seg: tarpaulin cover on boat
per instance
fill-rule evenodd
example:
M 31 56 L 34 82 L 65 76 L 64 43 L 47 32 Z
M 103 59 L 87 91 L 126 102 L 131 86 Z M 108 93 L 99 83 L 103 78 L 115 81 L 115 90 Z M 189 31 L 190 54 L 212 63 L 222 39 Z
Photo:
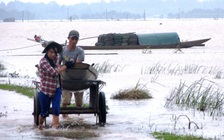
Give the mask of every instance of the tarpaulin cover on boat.
M 178 34 L 176 32 L 173 32 L 169 33 L 159 33 L 143 34 L 137 34 L 140 46 L 141 45 L 167 45 L 176 44 L 180 43 L 180 40 Z

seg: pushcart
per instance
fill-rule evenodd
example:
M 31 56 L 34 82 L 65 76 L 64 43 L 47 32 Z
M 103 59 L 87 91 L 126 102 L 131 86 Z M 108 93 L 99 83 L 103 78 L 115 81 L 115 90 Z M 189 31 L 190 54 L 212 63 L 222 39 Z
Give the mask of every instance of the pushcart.
M 105 84 L 105 82 L 101 80 L 96 80 L 97 76 L 98 78 L 98 73 L 92 66 L 88 64 L 83 63 L 81 64 L 77 64 L 71 69 L 61 74 L 62 80 L 62 86 L 63 90 L 71 91 L 72 92 L 89 89 L 89 105 L 85 107 L 61 107 L 60 110 L 60 114 L 93 114 L 96 118 L 96 124 L 99 124 L 100 126 L 104 126 L 106 122 L 106 117 L 107 113 L 106 108 L 106 100 L 105 93 L 101 90 L 102 88 Z M 33 111 L 34 123 L 37 127 L 39 125 L 39 121 L 38 117 L 41 111 L 38 93 L 39 95 L 39 90 L 36 91 L 33 102 Z M 36 87 L 36 89 L 39 89 L 40 86 L 40 82 L 36 81 L 32 81 Z M 49 114 L 52 114 L 52 111 L 50 107 Z M 71 76 L 76 74 L 75 78 Z M 78 74 L 81 77 L 77 77 Z

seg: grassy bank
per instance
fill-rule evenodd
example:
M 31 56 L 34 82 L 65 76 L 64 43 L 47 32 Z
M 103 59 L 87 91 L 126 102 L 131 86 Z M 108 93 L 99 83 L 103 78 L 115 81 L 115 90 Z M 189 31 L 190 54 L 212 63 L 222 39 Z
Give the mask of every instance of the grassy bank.
M 163 132 L 153 132 L 152 134 L 154 137 L 155 138 L 159 140 L 213 140 L 209 138 L 207 139 L 208 138 L 204 138 L 201 136 L 185 135 L 178 135 L 173 133 Z
M 32 98 L 34 96 L 35 92 L 36 92 L 34 88 L 21 86 L 17 85 L 9 84 L 0 84 L 0 89 L 12 91 L 14 91 L 18 93 L 20 93 L 24 95 L 30 97 L 28 98 Z

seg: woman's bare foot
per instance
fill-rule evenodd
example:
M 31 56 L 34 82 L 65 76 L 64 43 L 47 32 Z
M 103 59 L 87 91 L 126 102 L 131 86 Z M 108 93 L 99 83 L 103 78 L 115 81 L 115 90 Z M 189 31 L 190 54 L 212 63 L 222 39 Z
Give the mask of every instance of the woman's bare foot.
M 43 130 L 43 126 L 39 124 L 38 127 L 39 130 Z
M 68 118 L 68 114 L 62 114 L 62 118 L 64 119 Z

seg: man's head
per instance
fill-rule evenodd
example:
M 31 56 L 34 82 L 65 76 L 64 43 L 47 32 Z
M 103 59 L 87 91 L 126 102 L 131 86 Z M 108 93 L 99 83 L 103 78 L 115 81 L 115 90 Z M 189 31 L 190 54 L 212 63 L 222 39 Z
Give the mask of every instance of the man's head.
M 79 32 L 75 30 L 71 30 L 68 35 L 68 38 L 69 42 L 68 46 L 73 48 L 76 47 L 77 42 L 78 44 L 79 36 Z
M 79 32 L 75 30 L 71 30 L 68 35 L 68 38 L 73 39 L 74 39 L 78 40 L 79 38 Z

